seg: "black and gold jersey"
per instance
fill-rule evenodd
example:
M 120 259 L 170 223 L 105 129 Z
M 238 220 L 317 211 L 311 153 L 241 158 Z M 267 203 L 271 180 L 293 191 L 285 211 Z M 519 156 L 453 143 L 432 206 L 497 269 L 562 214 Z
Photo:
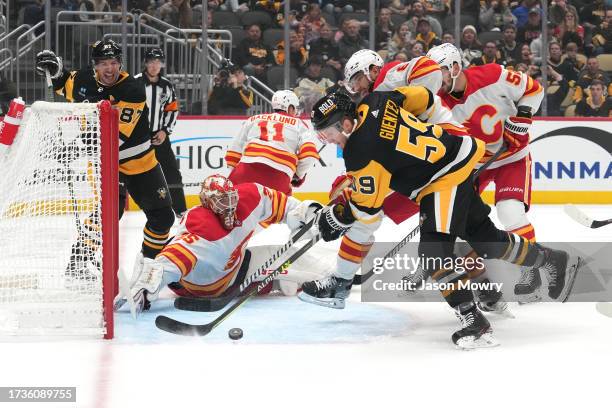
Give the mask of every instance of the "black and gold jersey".
M 126 72 L 121 71 L 118 80 L 113 86 L 105 86 L 97 81 L 95 71 L 91 68 L 74 71 L 65 71 L 60 78 L 53 80 L 55 90 L 58 94 L 62 95 L 70 102 L 86 102 L 95 103 L 102 100 L 109 100 L 119 112 L 119 146 L 120 172 L 128 175 L 144 173 L 152 169 L 158 163 L 151 142 L 148 119 L 148 110 L 144 85 L 137 81 Z
M 375 92 L 368 95 L 357 107 L 357 123 L 345 146 L 343 153 L 347 173 L 355 178 L 354 192 L 351 197 L 351 208 L 355 217 L 365 222 L 370 218 L 374 218 L 382 206 L 385 197 L 394 190 L 418 202 L 427 194 L 447 189 L 459 184 L 469 176 L 475 165 L 485 152 L 484 143 L 470 137 L 449 135 L 439 126 L 422 122 L 415 117 L 430 107 L 433 102 L 433 95 L 425 87 L 407 86 L 388 92 Z

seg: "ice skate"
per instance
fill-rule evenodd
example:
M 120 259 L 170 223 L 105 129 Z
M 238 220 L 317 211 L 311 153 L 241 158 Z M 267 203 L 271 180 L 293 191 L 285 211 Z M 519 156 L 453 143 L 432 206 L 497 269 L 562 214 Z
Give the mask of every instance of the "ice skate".
M 452 334 L 452 342 L 459 348 L 465 350 L 469 350 L 477 348 L 494 347 L 499 345 L 497 339 L 493 336 L 493 332 L 489 322 L 477 307 L 474 304 L 470 309 L 461 313 L 458 307 L 455 312 L 462 325 L 461 329 Z
M 557 299 L 561 302 L 565 302 L 569 297 L 573 288 L 577 272 L 582 262 L 580 257 L 570 257 L 568 253 L 564 251 L 545 248 L 546 254 L 546 259 L 540 269 L 547 276 L 548 282 L 548 293 L 551 299 Z
M 525 304 L 538 302 L 542 300 L 540 293 L 540 288 L 542 283 L 539 271 L 537 268 L 522 268 L 521 276 L 514 288 L 514 293 L 517 298 L 519 304 Z
M 302 286 L 302 291 L 298 294 L 298 298 L 303 301 L 321 306 L 332 308 L 341 309 L 345 308 L 345 299 L 349 296 L 352 285 L 352 280 L 343 279 L 332 275 L 325 278 L 304 283 Z
M 474 291 L 478 301 L 477 306 L 481 311 L 495 314 L 509 318 L 515 318 L 514 314 L 510 310 L 506 301 L 504 300 L 502 292 L 491 289 L 479 290 Z M 487 278 L 482 282 L 488 282 Z

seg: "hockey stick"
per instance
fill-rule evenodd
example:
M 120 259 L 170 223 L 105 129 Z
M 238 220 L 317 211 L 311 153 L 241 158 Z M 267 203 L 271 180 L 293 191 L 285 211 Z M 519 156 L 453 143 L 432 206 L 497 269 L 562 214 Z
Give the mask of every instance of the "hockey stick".
M 417 225 L 415 228 L 384 256 L 384 258 L 392 257 L 398 253 L 400 249 L 404 247 L 411 239 L 413 239 L 420 230 L 420 225 Z M 503 153 L 507 150 L 507 145 L 503 144 L 502 146 L 489 160 L 473 173 L 472 178 L 475 183 L 480 173 L 485 170 Z M 353 285 L 360 285 L 369 279 L 374 273 L 373 267 L 365 274 L 359 275 L 355 275 L 353 279 Z
M 239 299 L 218 317 L 209 323 L 201 325 L 194 325 L 178 321 L 163 315 L 159 315 L 154 322 L 159 329 L 175 334 L 197 336 L 203 336 L 207 334 L 220 324 L 244 303 L 262 290 L 280 274 L 284 270 L 288 268 L 289 264 L 289 260 L 294 261 L 307 251 L 306 245 L 294 254 L 270 273 L 260 282 L 256 285 L 250 286 L 253 281 L 265 271 L 284 253 L 290 248 L 308 231 L 314 226 L 319 217 L 315 215 L 311 220 L 301 227 L 299 231 L 293 235 L 287 243 L 282 247 L 252 275 L 246 279 L 240 286 Z M 346 188 L 351 184 L 352 179 L 348 178 L 339 184 L 331 195 L 330 203 Z M 311 240 L 313 245 L 321 238 L 319 233 Z
M 612 224 L 612 219 L 602 220 L 595 220 L 588 216 L 581 210 L 576 206 L 572 204 L 565 204 L 564 209 L 565 213 L 571 218 L 577 222 L 589 228 L 593 229 L 602 227 L 607 225 Z

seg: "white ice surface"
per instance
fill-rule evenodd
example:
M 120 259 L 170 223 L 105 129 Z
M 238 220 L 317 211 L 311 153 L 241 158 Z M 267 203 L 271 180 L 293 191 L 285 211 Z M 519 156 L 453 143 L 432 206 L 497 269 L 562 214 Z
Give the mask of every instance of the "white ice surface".
M 77 404 L 4 404 L 0 406 L 85 407 L 263 407 L 539 407 L 604 407 L 612 404 L 610 385 L 612 362 L 612 320 L 597 313 L 592 303 L 510 305 L 517 318 L 510 320 L 491 317 L 491 322 L 502 345 L 498 348 L 464 352 L 456 350 L 449 339 L 458 326 L 456 319 L 444 303 L 396 303 L 374 304 L 358 303 L 359 294 L 355 293 L 344 311 L 321 308 L 301 302 L 294 298 L 262 298 L 249 302 L 205 338 L 185 338 L 158 331 L 153 324 L 154 317 L 161 312 L 192 322 L 208 322 L 212 315 L 174 311 L 167 295 L 142 319 L 134 322 L 126 311 L 116 314 L 116 337 L 113 341 L 95 340 L 13 338 L 0 342 L 0 386 L 77 386 Z M 539 241 L 611 241 L 612 227 L 590 230 L 574 223 L 563 214 L 561 206 L 536 206 L 530 213 Z M 121 223 L 121 265 L 129 269 L 140 244 L 144 216 L 129 212 Z M 398 228 L 386 222 L 378 234 L 386 240 L 399 239 L 413 227 L 410 222 Z M 611 206 L 580 206 L 594 218 L 610 218 Z M 286 233 L 281 229 L 273 229 L 255 243 L 282 242 Z M 234 343 L 227 338 L 227 329 L 241 326 L 245 334 L 243 340 Z

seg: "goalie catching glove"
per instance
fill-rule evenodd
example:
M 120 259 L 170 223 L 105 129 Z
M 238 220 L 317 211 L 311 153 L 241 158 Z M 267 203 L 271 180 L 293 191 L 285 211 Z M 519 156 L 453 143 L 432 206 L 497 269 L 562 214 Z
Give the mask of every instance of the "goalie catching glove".
M 61 58 L 56 56 L 54 52 L 49 50 L 43 50 L 36 55 L 36 70 L 37 74 L 44 76 L 47 69 L 52 79 L 58 79 L 62 74 L 63 70 L 63 66 Z
M 529 145 L 529 131 L 532 121 L 531 109 L 529 107 L 519 106 L 518 111 L 516 116 L 511 116 L 506 119 L 504 127 L 503 137 L 508 146 L 508 151 L 518 151 Z

